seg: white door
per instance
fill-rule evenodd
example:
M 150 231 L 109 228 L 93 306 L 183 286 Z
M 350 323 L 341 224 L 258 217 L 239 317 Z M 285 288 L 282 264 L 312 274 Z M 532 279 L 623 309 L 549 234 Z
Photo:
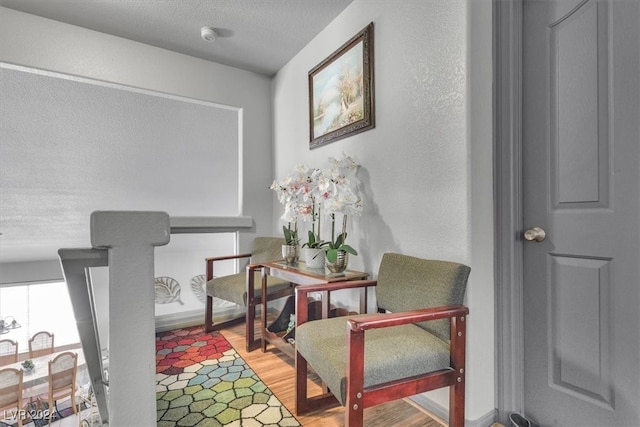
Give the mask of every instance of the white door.
M 523 0 L 523 154 L 524 227 L 539 227 L 546 232 L 545 240 L 524 243 L 524 387 L 525 413 L 544 426 L 640 426 L 640 172 L 640 90 L 640 0 Z

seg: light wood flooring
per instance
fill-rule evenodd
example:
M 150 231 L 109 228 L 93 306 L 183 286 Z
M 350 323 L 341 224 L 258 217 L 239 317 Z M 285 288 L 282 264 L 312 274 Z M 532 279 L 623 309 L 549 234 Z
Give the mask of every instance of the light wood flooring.
M 270 348 L 264 353 L 259 349 L 246 353 L 244 335 L 245 327 L 244 323 L 220 331 L 241 356 L 288 409 L 294 414 L 295 399 L 294 380 L 294 361 L 276 349 Z M 414 427 L 440 427 L 446 424 L 407 400 L 399 400 L 365 409 L 364 414 L 364 424 L 368 427 L 389 427 L 393 426 Z M 334 408 L 296 417 L 304 427 L 325 427 L 344 426 L 344 409 L 341 405 Z M 315 381 L 309 381 L 309 395 L 320 393 L 320 387 Z M 256 332 L 260 326 L 256 322 Z

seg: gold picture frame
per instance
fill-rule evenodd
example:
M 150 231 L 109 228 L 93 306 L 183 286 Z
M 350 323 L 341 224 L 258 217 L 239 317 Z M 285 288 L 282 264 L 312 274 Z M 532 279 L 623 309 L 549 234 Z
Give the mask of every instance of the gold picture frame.
M 310 149 L 315 148 L 375 127 L 374 109 L 373 21 L 308 73 L 309 88 Z

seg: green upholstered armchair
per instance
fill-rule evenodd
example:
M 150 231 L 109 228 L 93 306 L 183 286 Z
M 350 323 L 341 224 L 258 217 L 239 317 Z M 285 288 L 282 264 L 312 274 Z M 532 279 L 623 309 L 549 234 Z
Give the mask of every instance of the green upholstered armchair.
M 255 237 L 251 253 L 206 258 L 206 288 L 205 331 L 209 332 L 242 320 L 242 318 L 234 319 L 213 325 L 213 296 L 246 307 L 246 313 L 244 318 L 246 322 L 246 342 L 247 352 L 257 348 L 254 339 L 254 331 L 255 309 L 256 305 L 261 303 L 261 272 L 256 270 L 253 290 L 249 288 L 246 271 L 231 275 L 220 277 L 214 277 L 214 263 L 219 261 L 248 258 L 253 265 L 257 264 L 282 259 L 281 247 L 284 243 L 284 238 L 266 237 Z M 267 301 L 294 294 L 291 283 L 268 276 L 267 285 Z
M 377 281 L 342 282 L 318 286 L 303 286 L 296 288 L 297 309 L 296 350 L 296 413 L 300 414 L 339 403 L 345 406 L 345 425 L 350 427 L 363 425 L 363 409 L 385 402 L 444 387 L 450 386 L 449 426 L 462 427 L 464 423 L 465 379 L 465 328 L 468 308 L 462 305 L 470 267 L 452 262 L 428 260 L 398 254 L 386 253 L 381 261 Z M 308 321 L 306 304 L 308 293 L 321 290 L 332 291 L 345 287 L 352 288 L 356 286 L 375 286 L 379 313 Z M 329 393 L 309 398 L 307 394 L 307 370 L 309 364 L 329 389 Z

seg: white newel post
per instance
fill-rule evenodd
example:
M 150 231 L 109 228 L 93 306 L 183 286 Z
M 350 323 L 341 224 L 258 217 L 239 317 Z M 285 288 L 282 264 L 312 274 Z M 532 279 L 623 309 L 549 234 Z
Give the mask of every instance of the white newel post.
M 170 223 L 168 213 L 160 212 L 97 211 L 91 214 L 91 243 L 94 248 L 108 248 L 109 256 L 109 411 L 110 426 L 156 426 L 155 369 L 154 256 L 154 247 L 165 245 L 170 241 Z

